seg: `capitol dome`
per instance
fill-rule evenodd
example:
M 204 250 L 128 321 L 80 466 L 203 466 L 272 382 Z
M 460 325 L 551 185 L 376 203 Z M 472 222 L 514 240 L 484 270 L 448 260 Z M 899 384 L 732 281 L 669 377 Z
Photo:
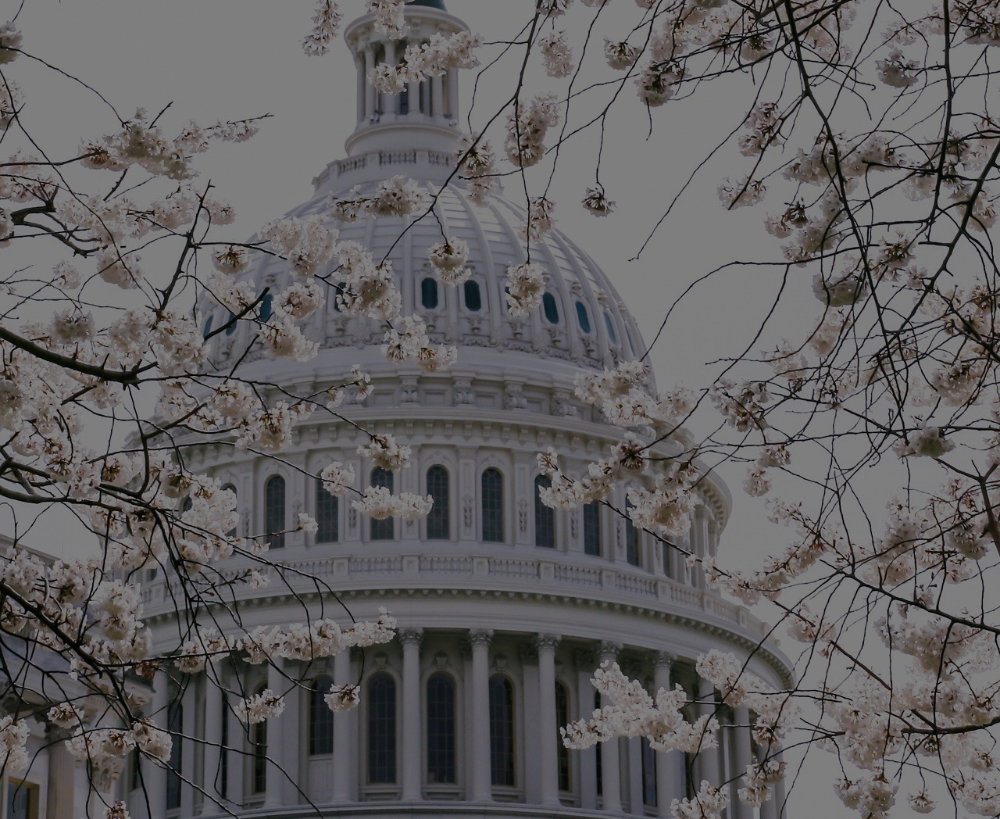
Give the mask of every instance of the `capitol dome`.
M 420 314 L 433 341 L 457 346 L 459 362 L 448 371 L 430 373 L 385 362 L 379 348 L 385 328 L 376 321 L 338 312 L 334 297 L 303 326 L 320 353 L 307 363 L 257 357 L 248 321 L 214 338 L 211 359 L 221 372 L 241 360 L 244 376 L 273 387 L 268 399 L 320 394 L 359 366 L 371 375 L 373 391 L 362 401 L 345 401 L 339 417 L 318 412 L 295 429 L 293 445 L 277 459 L 192 438 L 182 447 L 190 469 L 214 475 L 238 495 L 239 535 L 267 537 L 276 567 L 266 588 L 233 588 L 242 629 L 321 617 L 371 619 L 382 604 L 399 620 L 394 642 L 318 662 L 255 666 L 233 660 L 214 667 L 217 678 L 160 669 L 150 708 L 175 733 L 177 775 L 145 762 L 119 783 L 133 816 L 156 819 L 223 816 L 329 817 L 543 817 L 668 816 L 671 799 L 688 796 L 702 779 L 732 783 L 729 819 L 750 819 L 754 812 L 736 800 L 737 779 L 756 754 L 747 709 L 726 707 L 693 669 L 697 656 L 712 648 L 738 653 L 752 672 L 778 687 L 789 683 L 790 665 L 762 622 L 707 588 L 701 571 L 618 513 L 628 505 L 622 487 L 607 504 L 556 512 L 540 503 L 536 453 L 553 446 L 570 475 L 609 453 L 622 434 L 572 393 L 580 370 L 598 371 L 646 352 L 636 326 L 604 272 L 559 230 L 526 249 L 517 232 L 524 210 L 496 194 L 485 208 L 472 205 L 454 167 L 458 138 L 458 71 L 422 82 L 393 97 L 380 94 L 364 79 L 376 64 L 396 61 L 406 44 L 385 39 L 368 14 L 349 25 L 345 35 L 358 67 L 357 128 L 347 142 L 347 155 L 316 176 L 312 198 L 288 216 L 326 214 L 329 201 L 398 174 L 414 179 L 436 197 L 435 219 L 376 218 L 338 225 L 339 240 L 354 239 L 393 263 L 404 314 Z M 652 688 L 682 685 L 695 701 L 690 714 L 714 713 L 722 724 L 720 747 L 695 756 L 654 753 L 645 740 L 616 740 L 578 753 L 560 745 L 558 726 L 592 713 L 597 704 L 590 677 L 604 660 L 616 660 L 627 673 Z M 373 520 L 324 490 L 318 474 L 335 459 L 354 467 L 359 488 L 375 485 L 433 496 L 434 508 L 423 521 Z M 699 556 L 715 554 L 732 505 L 726 485 L 709 473 L 701 483 L 686 548 Z M 170 579 L 161 575 L 144 584 L 143 608 L 158 652 L 177 649 L 178 614 Z M 524 318 L 513 317 L 504 306 L 504 271 L 529 257 L 548 273 L 544 303 Z M 443 232 L 470 244 L 472 277 L 464 286 L 441 288 L 426 263 L 429 248 Z M 438 0 L 417 0 L 406 7 L 411 43 L 466 29 Z M 285 713 L 248 729 L 233 714 L 233 702 L 266 687 L 285 695 Z M 411 467 L 393 473 L 357 451 L 370 440 L 366 431 L 392 434 L 412 448 Z M 286 261 L 270 256 L 242 275 L 258 288 L 280 290 L 291 280 Z M 359 683 L 361 706 L 332 715 L 321 699 L 332 684 Z M 317 519 L 315 535 L 294 528 L 300 511 Z M 252 565 L 249 558 L 232 558 L 224 568 L 230 578 Z M 229 322 L 202 304 L 206 330 Z M 777 818 L 781 794 L 761 807 L 761 819 Z M 230 606 L 212 607 L 212 619 L 232 617 Z M 656 450 L 667 458 L 679 445 L 665 440 Z

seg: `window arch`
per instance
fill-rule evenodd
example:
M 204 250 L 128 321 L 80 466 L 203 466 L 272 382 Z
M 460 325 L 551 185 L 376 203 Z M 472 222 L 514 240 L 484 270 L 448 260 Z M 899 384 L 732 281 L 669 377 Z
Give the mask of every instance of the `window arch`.
M 394 521 L 392 517 L 380 520 L 372 518 L 370 522 L 370 540 L 392 540 L 394 536 Z M 385 487 L 391 494 L 394 486 L 394 477 L 391 471 L 377 466 L 371 473 L 370 486 L 375 487 Z
M 600 507 L 600 502 L 595 500 L 583 505 L 583 518 L 584 552 L 589 555 L 600 556 L 601 552 Z
M 634 507 L 631 502 L 627 500 L 626 505 L 625 523 L 626 531 L 626 559 L 629 564 L 635 566 L 640 566 L 640 554 L 639 531 L 633 522 L 630 515 L 630 510 Z
M 427 277 L 421 281 L 421 304 L 424 309 L 432 310 L 437 308 L 439 304 L 439 294 L 437 281 L 433 278 Z
M 333 683 L 330 677 L 323 675 L 315 679 L 310 687 L 309 706 L 309 755 L 327 755 L 333 753 L 333 746 L 334 714 L 325 701 L 325 695 L 329 693 Z
M 445 540 L 450 539 L 449 502 L 449 475 L 447 469 L 440 465 L 434 465 L 429 468 L 426 475 L 427 493 L 433 499 L 433 505 L 427 516 L 427 538 Z
M 499 470 L 491 467 L 483 471 L 481 480 L 482 530 L 482 538 L 484 542 L 504 542 L 504 517 L 503 476 Z
M 464 284 L 464 288 L 465 304 L 467 309 L 472 312 L 479 312 L 482 308 L 482 298 L 479 282 L 469 279 Z
M 270 549 L 281 548 L 285 546 L 285 536 L 284 532 L 286 523 L 285 494 L 285 479 L 279 475 L 274 475 L 268 479 L 265 488 L 265 532 Z
M 439 672 L 432 675 L 427 682 L 427 782 L 431 784 L 456 782 L 456 724 L 455 685 L 451 675 Z
M 555 325 L 559 323 L 559 313 L 555 297 L 550 292 L 544 292 L 542 299 L 543 314 L 548 322 Z
M 368 783 L 373 784 L 392 784 L 396 782 L 396 682 L 388 673 L 379 673 L 370 678 L 367 688 L 368 710 Z
M 268 753 L 267 720 L 250 725 L 251 763 L 251 793 L 256 794 L 263 794 L 266 790 L 266 776 Z M 267 685 L 263 683 L 257 687 L 255 694 L 260 695 L 265 689 Z
M 575 306 L 579 325 L 582 332 L 589 335 L 591 332 L 591 326 L 588 313 L 586 307 L 581 301 L 577 301 Z
M 551 488 L 551 481 L 547 476 L 539 475 L 534 479 L 535 545 L 539 547 L 555 548 L 555 510 L 543 503 L 541 497 L 541 490 Z
M 491 780 L 493 786 L 515 786 L 514 756 L 514 716 L 513 687 L 509 679 L 500 673 L 490 677 L 489 686 L 490 739 L 491 761 Z
M 320 477 L 316 479 L 316 518 L 318 527 L 316 535 L 316 543 L 334 542 L 338 541 L 339 517 L 339 498 L 326 490 Z
M 238 498 L 237 490 L 234 484 L 230 483 L 227 483 L 222 486 L 222 490 L 227 490 L 231 492 Z M 237 537 L 238 524 L 225 533 L 227 537 Z M 238 512 L 238 507 L 236 511 Z
M 166 811 L 179 809 L 181 805 L 181 790 L 182 782 L 181 773 L 182 765 L 183 705 L 179 692 L 167 708 L 167 730 L 171 737 L 172 742 L 167 771 L 166 792 Z
M 557 744 L 557 770 L 559 791 L 570 791 L 570 759 L 569 750 L 559 738 Z M 569 695 L 567 687 L 558 680 L 555 685 L 555 704 L 557 733 L 559 727 L 568 725 L 570 721 L 569 710 Z

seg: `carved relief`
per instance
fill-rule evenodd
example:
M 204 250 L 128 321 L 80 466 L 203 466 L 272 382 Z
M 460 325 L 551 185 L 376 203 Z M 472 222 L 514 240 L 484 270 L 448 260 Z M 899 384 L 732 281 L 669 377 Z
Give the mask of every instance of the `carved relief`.
M 519 530 L 523 533 L 527 533 L 528 523 L 528 501 L 522 498 L 518 503 L 518 512 Z
M 473 524 L 473 499 L 471 495 L 467 494 L 463 498 L 463 523 L 466 528 L 471 528 Z
M 405 377 L 401 379 L 401 404 L 408 405 L 413 405 L 419 403 L 418 389 L 417 385 L 419 380 L 415 377 Z

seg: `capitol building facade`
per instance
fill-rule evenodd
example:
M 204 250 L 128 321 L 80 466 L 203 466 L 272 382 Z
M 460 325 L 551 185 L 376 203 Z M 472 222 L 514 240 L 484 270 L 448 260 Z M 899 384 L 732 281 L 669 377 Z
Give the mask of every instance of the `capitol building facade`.
M 395 97 L 379 94 L 365 79 L 371 67 L 399 59 L 406 45 L 376 33 L 370 14 L 351 23 L 345 34 L 357 64 L 357 128 L 347 142 L 347 158 L 332 163 L 314 180 L 315 196 L 288 216 L 325 214 L 329 196 L 368 191 L 395 174 L 414 178 L 436 198 L 436 219 L 379 218 L 338 225 L 341 240 L 353 239 L 393 262 L 406 313 L 420 314 L 433 341 L 458 346 L 458 363 L 445 373 L 386 363 L 379 349 L 384 328 L 372 320 L 339 313 L 334 298 L 306 325 L 305 334 L 322 346 L 316 359 L 300 364 L 246 356 L 241 365 L 243 376 L 301 396 L 347 381 L 353 364 L 371 375 L 372 394 L 342 409 L 346 421 L 318 414 L 296 428 L 294 446 L 277 460 L 213 444 L 187 448 L 188 467 L 212 474 L 237 492 L 241 534 L 272 532 L 270 557 L 282 565 L 284 581 L 239 592 L 242 628 L 332 617 L 345 626 L 386 606 L 398 620 L 398 635 L 390 644 L 341 653 L 329 661 L 262 666 L 231 662 L 209 668 L 218 679 L 161 669 L 154 681 L 150 709 L 174 734 L 176 774 L 145 763 L 124 772 L 117 786 L 133 817 L 172 819 L 221 816 L 456 817 L 670 816 L 670 800 L 688 796 L 702 779 L 732 781 L 730 819 L 749 819 L 757 813 L 735 799 L 740 777 L 757 752 L 746 708 L 729 709 L 694 672 L 695 658 L 713 647 L 739 654 L 752 672 L 779 688 L 790 683 L 790 666 L 758 620 L 707 587 L 699 570 L 606 505 L 595 504 L 557 512 L 540 504 L 537 453 L 553 446 L 569 475 L 609 453 L 622 434 L 574 396 L 574 376 L 640 357 L 645 350 L 635 324 L 604 272 L 559 230 L 529 250 L 548 275 L 542 306 L 524 318 L 511 316 L 504 303 L 505 268 L 527 260 L 517 229 L 525 211 L 497 194 L 485 208 L 472 205 L 454 169 L 459 103 L 457 72 L 413 85 Z M 723 725 L 719 747 L 698 756 L 653 753 L 645 740 L 615 740 L 581 752 L 562 747 L 557 728 L 601 707 L 590 678 L 607 659 L 654 689 L 681 684 L 699 702 L 689 717 L 711 710 Z M 315 476 L 334 459 L 353 466 L 359 486 L 379 485 L 434 497 L 433 511 L 421 521 L 372 520 L 325 491 Z M 708 474 L 685 546 L 697 555 L 715 554 L 732 505 L 726 485 Z M 174 650 L 182 640 L 169 581 L 159 576 L 144 584 L 144 614 L 159 650 Z M 442 289 L 425 259 L 444 233 L 469 243 L 472 277 L 460 286 Z M 411 43 L 465 29 L 439 0 L 418 0 L 407 7 Z M 364 431 L 393 434 L 412 448 L 411 467 L 397 472 L 376 468 L 356 450 L 369 439 Z M 266 689 L 285 693 L 285 713 L 249 729 L 235 718 L 232 698 Z M 240 324 L 213 340 L 213 364 L 223 370 L 245 355 L 252 328 Z M 270 256 L 243 275 L 276 292 L 291 281 L 286 261 Z M 322 700 L 331 685 L 359 682 L 361 706 L 334 715 Z M 319 532 L 292 531 L 300 511 L 317 519 Z M 759 810 L 761 819 L 778 819 L 781 792 Z M 201 315 L 218 328 L 228 319 L 205 304 Z M 658 450 L 667 457 L 680 445 L 665 441 Z M 610 506 L 626 509 L 623 490 Z

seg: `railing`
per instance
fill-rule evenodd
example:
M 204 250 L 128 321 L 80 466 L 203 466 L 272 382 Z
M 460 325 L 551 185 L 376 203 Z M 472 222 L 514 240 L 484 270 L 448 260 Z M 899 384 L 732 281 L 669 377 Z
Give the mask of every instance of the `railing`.
M 691 611 L 695 617 L 719 620 L 740 627 L 760 636 L 767 635 L 769 627 L 748 613 L 746 609 L 703 590 L 671 579 L 618 565 L 591 566 L 568 564 L 552 558 L 404 554 L 384 556 L 337 556 L 284 560 L 276 567 L 260 567 L 258 571 L 271 577 L 271 583 L 263 593 L 302 592 L 314 588 L 315 580 L 336 590 L 378 584 L 384 587 L 398 583 L 413 588 L 469 584 L 488 588 L 530 590 L 541 588 L 553 593 L 609 596 L 616 599 L 638 598 L 646 605 L 659 604 L 668 608 Z M 177 596 L 176 580 L 171 581 L 171 591 L 161 579 L 142 585 L 141 597 L 146 615 L 155 613 L 157 608 L 170 605 Z M 222 575 L 231 579 L 246 570 L 236 566 L 225 566 Z M 259 593 L 249 588 L 237 592 L 238 596 L 249 598 Z

